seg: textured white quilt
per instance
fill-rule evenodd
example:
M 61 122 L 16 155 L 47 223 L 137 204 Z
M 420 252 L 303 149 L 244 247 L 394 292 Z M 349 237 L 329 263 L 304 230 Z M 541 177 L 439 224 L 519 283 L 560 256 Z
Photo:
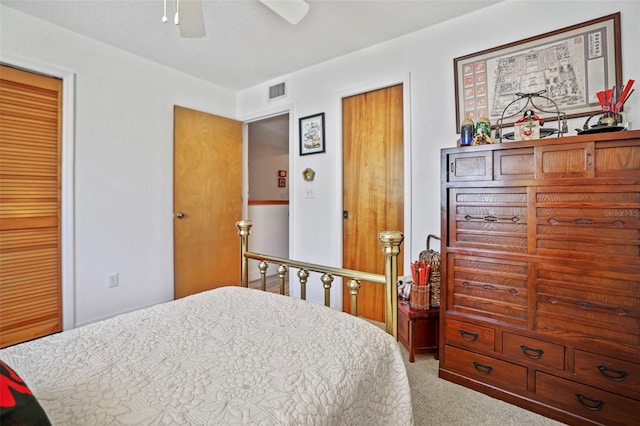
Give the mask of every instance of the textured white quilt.
M 237 287 L 224 287 L 117 317 L 1 350 L 0 357 L 26 381 L 54 425 L 406 425 L 413 424 L 411 397 L 406 371 L 396 341 L 382 330 L 365 321 L 323 306 L 279 295 Z

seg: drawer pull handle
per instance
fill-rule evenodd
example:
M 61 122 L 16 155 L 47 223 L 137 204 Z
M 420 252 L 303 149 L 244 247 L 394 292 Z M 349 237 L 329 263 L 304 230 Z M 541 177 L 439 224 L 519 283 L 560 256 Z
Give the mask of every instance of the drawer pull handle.
M 527 347 L 526 345 L 521 345 L 520 348 L 524 356 L 531 359 L 539 359 L 543 356 L 544 352 L 544 350 Z
M 488 222 L 501 222 L 499 221 L 507 222 L 511 222 L 515 224 L 519 223 L 521 219 L 517 216 L 509 217 L 499 217 L 494 215 L 478 216 L 473 216 L 468 214 L 464 216 L 464 220 L 469 221 L 476 220 Z
M 483 290 L 492 291 L 499 291 L 497 287 L 493 285 L 489 284 L 473 284 L 468 281 L 463 281 L 461 285 L 465 288 L 471 288 L 473 287 L 478 288 L 482 288 Z M 516 289 L 510 289 L 508 290 L 502 290 L 510 293 L 510 294 L 515 296 L 518 292 Z
M 594 307 L 594 305 L 592 303 L 584 301 L 579 301 L 578 303 L 577 301 L 577 306 L 582 309 L 589 310 L 593 309 Z
M 493 367 L 479 363 L 479 362 L 474 361 L 473 364 L 475 369 L 482 374 L 487 375 L 488 375 L 492 372 L 493 368 Z
M 610 368 L 602 365 L 598 365 L 597 367 L 601 374 L 608 379 L 615 381 L 620 382 L 624 381 L 629 374 L 625 371 Z
M 455 173 L 455 164 L 456 163 L 452 162 L 450 164 L 450 171 L 451 173 Z
M 479 334 L 474 332 L 471 332 L 461 329 L 459 331 L 462 339 L 468 342 L 472 342 L 476 341 L 479 336 Z
M 581 404 L 586 408 L 592 411 L 597 411 L 601 410 L 604 404 L 605 403 L 601 400 L 593 399 L 577 392 L 576 396 Z

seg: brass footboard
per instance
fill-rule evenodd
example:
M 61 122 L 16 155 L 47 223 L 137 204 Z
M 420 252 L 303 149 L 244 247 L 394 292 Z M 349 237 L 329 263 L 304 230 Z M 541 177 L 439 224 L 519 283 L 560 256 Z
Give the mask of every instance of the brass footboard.
M 397 297 L 398 257 L 403 239 L 403 233 L 398 231 L 383 231 L 378 234 L 378 238 L 381 243 L 383 253 L 385 257 L 385 275 L 333 267 L 299 261 L 250 252 L 248 248 L 248 243 L 252 222 L 243 220 L 236 223 L 241 240 L 241 287 L 248 287 L 248 259 L 260 260 L 259 267 L 261 274 L 261 290 L 265 289 L 267 267 L 269 262 L 279 265 L 277 270 L 280 284 L 280 293 L 284 294 L 285 279 L 288 268 L 294 268 L 298 270 L 297 274 L 301 288 L 301 298 L 306 300 L 306 289 L 307 281 L 310 272 L 322 273 L 321 279 L 324 289 L 324 304 L 330 307 L 330 290 L 334 277 L 341 277 L 345 279 L 351 295 L 351 314 L 357 316 L 357 298 L 362 281 L 385 285 L 385 327 L 387 332 L 396 338 L 397 332 Z

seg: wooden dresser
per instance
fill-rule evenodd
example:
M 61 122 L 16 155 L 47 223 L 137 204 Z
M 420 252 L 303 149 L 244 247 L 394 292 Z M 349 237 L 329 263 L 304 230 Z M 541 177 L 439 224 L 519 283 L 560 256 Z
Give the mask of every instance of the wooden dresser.
M 442 150 L 442 269 L 440 333 L 440 377 L 570 424 L 640 425 L 640 131 L 624 131 Z

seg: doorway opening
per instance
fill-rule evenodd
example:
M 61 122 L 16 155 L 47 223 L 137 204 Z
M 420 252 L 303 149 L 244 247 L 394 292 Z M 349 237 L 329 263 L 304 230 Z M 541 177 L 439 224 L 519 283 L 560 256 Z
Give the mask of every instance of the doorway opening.
M 289 137 L 290 131 L 289 112 L 249 122 L 247 126 L 248 156 L 248 219 L 254 223 L 251 236 L 251 250 L 260 253 L 268 253 L 278 257 L 289 258 L 289 202 L 291 177 L 289 171 Z M 260 273 L 257 266 L 258 261 L 249 261 L 249 281 L 254 281 L 260 279 Z M 267 273 L 268 277 L 276 275 L 276 265 L 270 265 Z

